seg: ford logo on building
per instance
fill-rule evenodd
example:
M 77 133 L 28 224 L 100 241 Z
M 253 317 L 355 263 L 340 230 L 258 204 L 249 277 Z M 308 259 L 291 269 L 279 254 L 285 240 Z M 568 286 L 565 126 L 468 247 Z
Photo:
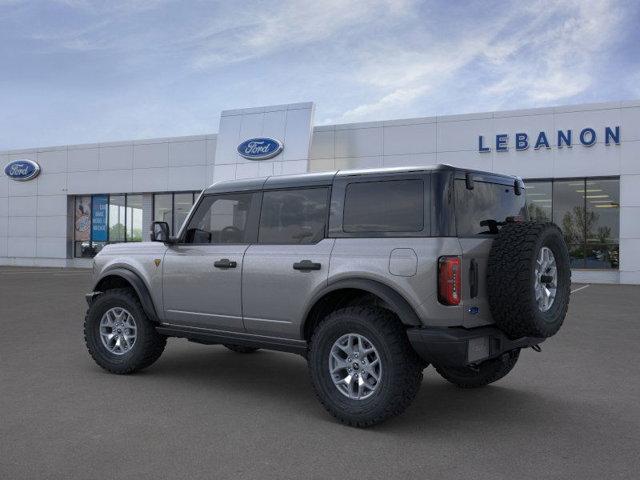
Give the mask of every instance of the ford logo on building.
M 6 165 L 4 171 L 7 176 L 13 180 L 20 181 L 27 181 L 37 177 L 41 170 L 39 164 L 31 160 L 25 159 L 13 161 Z
M 283 144 L 278 140 L 270 138 L 254 138 L 246 140 L 237 147 L 238 153 L 243 157 L 252 160 L 265 160 L 277 156 L 283 149 Z

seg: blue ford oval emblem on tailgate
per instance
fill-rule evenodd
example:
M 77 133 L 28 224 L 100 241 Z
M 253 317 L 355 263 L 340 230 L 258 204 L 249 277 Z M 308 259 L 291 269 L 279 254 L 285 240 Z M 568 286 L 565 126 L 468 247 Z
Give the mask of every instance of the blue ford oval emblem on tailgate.
M 283 149 L 283 144 L 278 140 L 270 138 L 252 138 L 241 143 L 237 148 L 238 153 L 243 157 L 252 160 L 262 160 L 274 157 L 280 153 Z
M 40 166 L 34 161 L 26 159 L 12 161 L 5 166 L 4 173 L 10 178 L 17 181 L 26 181 L 37 177 L 40 172 Z

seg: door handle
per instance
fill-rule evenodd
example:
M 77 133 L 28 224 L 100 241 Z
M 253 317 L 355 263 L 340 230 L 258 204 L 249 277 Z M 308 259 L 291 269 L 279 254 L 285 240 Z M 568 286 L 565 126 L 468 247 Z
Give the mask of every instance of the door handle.
M 225 258 L 221 259 L 214 262 L 214 267 L 224 269 L 232 268 L 236 268 L 237 266 L 237 262 L 235 261 L 230 261 L 229 259 Z
M 313 262 L 309 260 L 302 260 L 302 261 L 294 263 L 293 265 L 293 269 L 296 270 L 303 271 L 320 270 L 321 268 L 321 264 L 319 263 Z

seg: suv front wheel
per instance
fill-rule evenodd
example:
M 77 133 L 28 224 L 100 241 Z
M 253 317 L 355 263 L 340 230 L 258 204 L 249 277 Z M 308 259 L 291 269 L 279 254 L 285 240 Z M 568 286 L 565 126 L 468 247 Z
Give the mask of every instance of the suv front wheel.
M 310 376 L 317 396 L 325 408 L 340 421 L 351 426 L 367 427 L 381 422 L 404 411 L 415 397 L 421 384 L 423 366 L 410 345 L 405 332 L 397 317 L 387 310 L 373 307 L 350 307 L 335 311 L 319 324 L 311 339 L 309 357 Z
M 112 289 L 105 292 L 96 298 L 92 303 L 86 314 L 84 325 L 84 335 L 87 348 L 94 361 L 101 367 L 110 372 L 118 374 L 129 374 L 147 367 L 154 363 L 161 355 L 166 345 L 166 338 L 158 333 L 146 315 L 135 293 L 128 289 Z

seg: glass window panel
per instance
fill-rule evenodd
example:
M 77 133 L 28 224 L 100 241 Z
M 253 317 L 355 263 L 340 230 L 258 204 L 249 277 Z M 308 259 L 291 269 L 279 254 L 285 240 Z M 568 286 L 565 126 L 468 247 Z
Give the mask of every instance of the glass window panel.
M 456 224 L 458 236 L 470 236 L 491 233 L 495 228 L 494 223 L 501 224 L 511 217 L 525 217 L 525 195 L 516 195 L 512 186 L 475 181 L 472 190 L 466 188 L 465 180 L 455 180 L 456 211 Z
M 348 232 L 415 232 L 422 231 L 424 227 L 424 182 L 420 180 L 395 180 L 391 181 L 363 182 L 348 184 L 346 189 L 343 219 L 343 231 Z
M 618 244 L 597 244 L 587 243 L 585 254 L 586 269 L 617 269 L 619 266 L 619 248 Z
M 552 181 L 526 181 L 526 200 L 529 217 L 532 221 L 547 222 L 552 221 Z
M 585 183 L 583 179 L 579 180 L 555 181 L 553 185 L 553 220 L 562 230 L 567 244 L 580 244 L 584 243 L 585 237 L 585 218 L 584 195 Z
M 108 195 L 92 195 L 92 218 L 91 239 L 93 243 L 98 242 L 106 242 L 108 239 Z
M 109 242 L 121 242 L 125 241 L 125 219 L 126 215 L 125 208 L 125 195 L 111 195 L 109 199 Z
M 174 231 L 178 233 L 182 225 L 187 217 L 190 210 L 193 204 L 193 193 L 176 193 L 174 196 Z
M 568 247 L 570 258 L 570 264 L 571 268 L 576 268 L 581 269 L 585 268 L 585 244 L 569 244 Z
M 91 196 L 77 196 L 75 199 L 74 238 L 76 241 L 87 242 L 90 240 L 91 226 Z
M 127 233 L 126 238 L 128 242 L 142 242 L 142 227 L 143 205 L 143 199 L 142 195 L 137 194 L 135 195 L 127 195 L 126 201 L 127 201 L 126 231 Z
M 172 216 L 173 212 L 172 205 L 172 194 L 154 194 L 154 215 L 153 217 L 154 221 L 163 221 L 168 223 L 170 230 L 171 234 L 173 234 L 172 225 Z
M 198 207 L 187 228 L 185 236 L 185 242 L 198 244 L 207 243 L 217 244 L 222 243 L 245 243 L 245 229 L 253 194 L 231 194 L 205 197 Z
M 74 244 L 74 256 L 79 258 L 83 257 L 85 258 L 89 258 L 93 257 L 97 253 L 89 241 L 75 241 Z
M 316 243 L 324 237 L 328 205 L 328 190 L 324 188 L 317 188 L 313 189 L 302 189 L 264 192 L 260 220 L 259 243 L 272 244 L 311 244 Z
M 586 191 L 584 192 L 586 199 L 587 223 L 587 243 L 607 244 L 619 242 L 619 219 L 620 211 L 619 188 L 619 179 L 614 179 L 592 180 L 588 179 L 586 185 Z

